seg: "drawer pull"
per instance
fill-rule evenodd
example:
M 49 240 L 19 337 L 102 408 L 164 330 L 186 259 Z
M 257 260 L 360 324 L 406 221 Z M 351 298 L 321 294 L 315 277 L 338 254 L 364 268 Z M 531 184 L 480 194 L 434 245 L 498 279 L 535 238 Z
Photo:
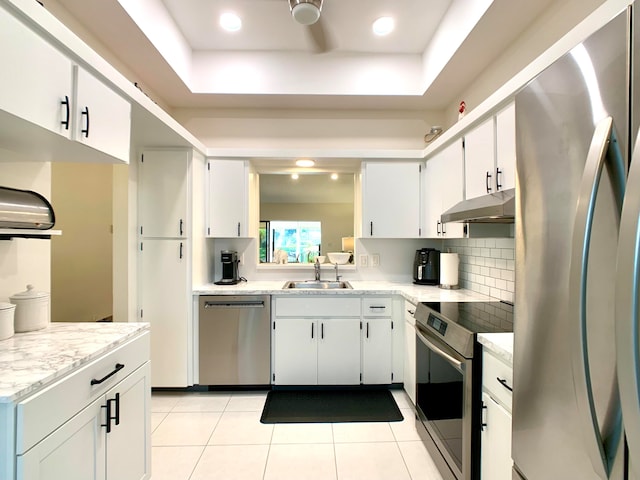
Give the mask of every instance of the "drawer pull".
M 513 388 L 508 385 L 506 379 L 502 379 L 498 377 L 496 377 L 497 381 L 508 390 L 511 392 L 513 391 Z
M 373 310 L 377 309 L 381 309 L 382 310 L 386 309 L 386 306 L 382 305 L 370 305 L 369 308 Z
M 102 383 L 112 376 L 116 374 L 116 373 L 121 370 L 126 366 L 123 364 L 117 363 L 115 366 L 114 370 L 102 378 L 98 380 L 96 379 L 92 379 L 90 383 L 92 385 L 97 385 Z

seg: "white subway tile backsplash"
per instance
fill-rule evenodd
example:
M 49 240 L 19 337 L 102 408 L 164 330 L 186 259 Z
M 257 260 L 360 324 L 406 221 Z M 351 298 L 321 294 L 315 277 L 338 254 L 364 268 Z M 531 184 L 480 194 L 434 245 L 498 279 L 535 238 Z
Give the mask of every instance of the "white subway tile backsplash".
M 507 301 L 513 302 L 515 287 L 515 271 L 514 238 L 486 238 L 484 239 L 453 239 L 444 241 L 444 250 L 459 254 L 460 258 L 459 277 L 461 287 Z

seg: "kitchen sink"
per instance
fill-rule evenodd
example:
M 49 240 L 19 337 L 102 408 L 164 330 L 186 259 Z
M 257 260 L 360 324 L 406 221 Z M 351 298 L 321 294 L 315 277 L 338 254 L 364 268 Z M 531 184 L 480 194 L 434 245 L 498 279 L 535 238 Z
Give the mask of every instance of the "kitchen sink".
M 308 280 L 306 281 L 289 281 L 284 284 L 283 289 L 352 289 L 351 283 L 344 281 L 322 281 Z

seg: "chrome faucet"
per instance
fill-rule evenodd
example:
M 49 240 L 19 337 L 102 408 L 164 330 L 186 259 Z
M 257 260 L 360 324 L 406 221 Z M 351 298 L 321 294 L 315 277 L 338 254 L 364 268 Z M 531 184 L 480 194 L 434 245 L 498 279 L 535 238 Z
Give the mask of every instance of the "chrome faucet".
M 316 258 L 314 265 L 315 281 L 320 281 L 321 273 L 319 260 Z
M 335 265 L 336 281 L 336 282 L 340 281 L 341 275 L 338 274 L 338 263 L 333 264 Z

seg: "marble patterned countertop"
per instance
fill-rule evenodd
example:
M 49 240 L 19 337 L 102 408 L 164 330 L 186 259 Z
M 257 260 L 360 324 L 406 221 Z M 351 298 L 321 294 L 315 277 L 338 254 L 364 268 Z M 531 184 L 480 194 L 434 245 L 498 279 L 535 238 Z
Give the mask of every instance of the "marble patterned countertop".
M 193 295 L 349 295 L 360 294 L 383 295 L 401 295 L 407 300 L 414 304 L 425 301 L 442 302 L 473 301 L 497 301 L 497 299 L 465 289 L 452 290 L 442 289 L 436 286 L 418 285 L 411 283 L 397 283 L 381 281 L 368 281 L 346 280 L 352 285 L 353 289 L 329 289 L 325 290 L 313 289 L 283 289 L 286 280 L 279 280 L 275 281 L 256 281 L 242 282 L 236 285 L 223 285 L 207 284 L 194 287 Z
M 506 361 L 509 365 L 513 365 L 513 333 L 485 333 L 483 334 L 478 334 L 478 340 L 483 346 L 485 348 L 493 352 L 497 356 Z
M 25 333 L 18 333 L 8 339 L 0 341 L 0 403 L 13 402 L 34 392 L 109 351 L 145 330 L 149 329 L 149 323 L 52 323 L 46 329 Z

